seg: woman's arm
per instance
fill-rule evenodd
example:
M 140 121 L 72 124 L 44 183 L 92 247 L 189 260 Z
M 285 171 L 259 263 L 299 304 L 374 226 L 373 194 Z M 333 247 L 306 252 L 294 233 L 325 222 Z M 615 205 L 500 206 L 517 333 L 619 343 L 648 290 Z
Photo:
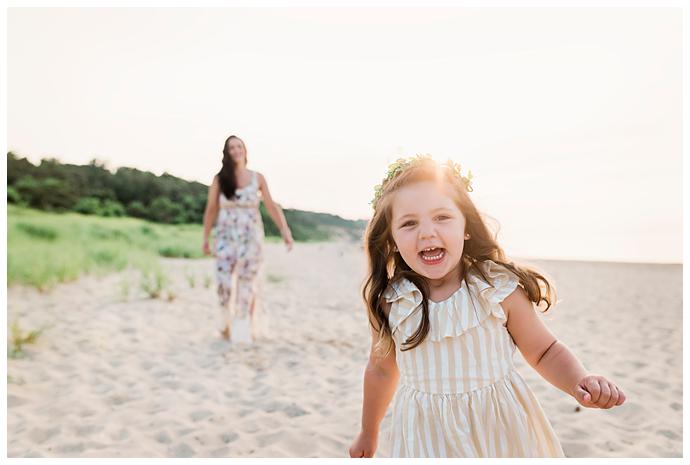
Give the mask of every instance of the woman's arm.
M 259 178 L 260 189 L 262 194 L 262 199 L 266 207 L 266 209 L 273 221 L 279 229 L 280 233 L 288 247 L 291 248 L 293 240 L 290 230 L 281 207 L 272 199 L 267 183 L 264 177 L 261 173 L 257 173 Z
M 215 176 L 209 188 L 207 200 L 204 215 L 203 224 L 204 222 L 203 235 L 203 250 L 205 254 L 210 254 L 210 250 L 208 244 L 209 235 L 217 217 L 219 209 L 219 186 L 218 177 Z
M 363 394 L 363 404 L 361 426 L 361 431 L 351 447 L 349 452 L 351 457 L 372 457 L 377 447 L 380 424 L 393 397 L 399 380 L 399 372 L 396 361 L 396 354 L 395 347 L 391 348 L 390 354 L 384 358 L 374 355 L 374 347 L 379 339 L 378 333 L 370 327 L 372 338 L 370 356 L 364 373 Z
M 508 316 L 507 329 L 526 360 L 545 380 L 564 392 L 572 396 L 581 404 L 586 407 L 610 408 L 623 403 L 625 399 L 623 392 L 612 383 L 601 376 L 589 374 L 574 354 L 552 334 L 539 317 L 525 290 L 519 287 L 501 303 Z

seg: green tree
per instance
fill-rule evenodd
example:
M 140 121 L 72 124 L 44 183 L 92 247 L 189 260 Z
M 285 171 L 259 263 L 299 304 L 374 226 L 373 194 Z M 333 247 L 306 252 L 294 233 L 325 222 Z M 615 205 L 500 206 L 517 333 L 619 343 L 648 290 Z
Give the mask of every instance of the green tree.
M 83 197 L 78 200 L 74 207 L 74 211 L 84 214 L 96 215 L 100 214 L 101 208 L 101 203 L 99 199 L 94 197 Z

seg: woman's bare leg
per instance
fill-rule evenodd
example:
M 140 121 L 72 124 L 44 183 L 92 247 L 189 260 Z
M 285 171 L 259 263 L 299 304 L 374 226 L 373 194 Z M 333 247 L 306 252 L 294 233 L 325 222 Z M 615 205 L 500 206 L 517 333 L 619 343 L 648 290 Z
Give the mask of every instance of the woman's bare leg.
M 257 296 L 255 292 L 252 297 L 252 301 L 251 303 L 250 310 L 251 332 L 252 342 L 256 342 L 257 338 L 257 317 L 256 308 Z

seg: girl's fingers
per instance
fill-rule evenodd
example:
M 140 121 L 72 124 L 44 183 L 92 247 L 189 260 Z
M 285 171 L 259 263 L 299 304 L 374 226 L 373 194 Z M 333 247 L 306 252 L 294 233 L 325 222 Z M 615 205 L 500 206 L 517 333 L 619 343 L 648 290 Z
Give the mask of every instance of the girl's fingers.
M 610 384 L 605 380 L 600 380 L 599 384 L 600 384 L 601 393 L 599 398 L 597 402 L 597 405 L 603 408 L 609 403 L 612 394 Z
M 591 396 L 590 403 L 597 404 L 599 398 L 601 393 L 601 388 L 596 378 L 591 378 L 586 381 L 585 385 Z
M 620 405 L 623 404 L 626 399 L 626 397 L 624 393 L 619 388 L 619 397 L 617 402 L 616 405 Z
M 576 400 L 582 404 L 588 406 L 591 402 L 591 396 L 582 386 L 578 385 L 579 386 L 576 386 L 574 394 L 575 394 Z
M 610 399 L 603 408 L 605 409 L 609 409 L 616 405 L 617 402 L 619 397 L 619 392 L 616 386 L 612 384 L 611 387 L 611 395 Z

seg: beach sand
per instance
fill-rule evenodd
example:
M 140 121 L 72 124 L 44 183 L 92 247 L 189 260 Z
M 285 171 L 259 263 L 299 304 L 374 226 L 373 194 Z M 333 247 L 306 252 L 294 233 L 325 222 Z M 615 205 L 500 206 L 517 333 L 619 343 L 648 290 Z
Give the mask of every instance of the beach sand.
M 24 331 L 46 327 L 36 343 L 26 346 L 23 358 L 8 358 L 8 456 L 20 457 L 344 457 L 360 426 L 363 372 L 368 358 L 370 337 L 360 291 L 366 263 L 359 244 L 331 243 L 297 244 L 289 254 L 280 243 L 267 243 L 261 309 L 267 336 L 254 346 L 221 341 L 217 329 L 220 317 L 215 293 L 214 260 L 162 259 L 174 298 L 147 299 L 138 287 L 137 273 L 131 270 L 102 277 L 88 276 L 43 293 L 22 286 L 8 289 L 8 325 L 17 320 Z M 539 377 L 516 352 L 516 365 L 536 394 L 569 457 L 682 457 L 682 266 L 575 262 L 532 261 L 556 280 L 561 303 L 542 317 L 554 334 L 577 354 L 588 369 L 617 383 L 627 395 L 626 404 L 609 410 L 577 408 L 577 402 Z M 389 451 L 390 409 L 383 421 L 377 457 L 386 457 Z

